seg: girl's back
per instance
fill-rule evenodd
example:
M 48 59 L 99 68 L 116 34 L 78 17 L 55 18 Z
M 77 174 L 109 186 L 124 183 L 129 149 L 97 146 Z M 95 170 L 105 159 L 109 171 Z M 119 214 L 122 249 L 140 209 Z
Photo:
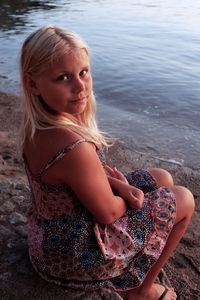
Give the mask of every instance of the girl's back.
M 34 135 L 34 140 L 27 140 L 25 144 L 24 151 L 25 156 L 32 174 L 37 174 L 52 157 L 62 149 L 67 146 L 71 145 L 75 141 L 82 138 L 77 134 L 69 131 L 65 129 L 58 129 L 54 129 L 44 130 L 36 130 L 35 137 Z M 59 183 L 56 175 L 57 171 L 56 162 L 42 175 L 43 180 L 47 183 L 53 184 L 57 184 Z

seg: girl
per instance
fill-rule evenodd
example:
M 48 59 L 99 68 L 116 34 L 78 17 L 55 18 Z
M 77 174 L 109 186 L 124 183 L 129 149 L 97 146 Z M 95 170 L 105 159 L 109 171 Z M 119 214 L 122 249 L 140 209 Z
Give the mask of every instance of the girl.
M 24 42 L 21 53 L 21 76 L 24 94 L 23 115 L 20 139 L 22 152 L 29 181 L 33 195 L 28 215 L 28 238 L 30 258 L 33 266 L 40 275 L 47 280 L 71 288 L 90 291 L 102 288 L 110 288 L 116 291 L 126 291 L 126 300 L 139 299 L 177 299 L 173 290 L 154 283 L 159 272 L 177 245 L 188 225 L 194 209 L 194 202 L 192 194 L 186 188 L 174 186 L 171 175 L 163 169 L 137 170 L 124 175 L 116 169 L 106 166 L 102 150 L 110 143 L 98 129 L 95 118 L 95 98 L 93 92 L 88 47 L 78 35 L 59 27 L 50 25 L 39 29 L 30 35 Z

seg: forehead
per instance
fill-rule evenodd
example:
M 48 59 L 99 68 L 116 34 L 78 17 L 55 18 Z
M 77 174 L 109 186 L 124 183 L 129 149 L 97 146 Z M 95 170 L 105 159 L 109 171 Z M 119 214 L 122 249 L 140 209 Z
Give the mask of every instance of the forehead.
M 69 51 L 68 51 L 61 54 L 54 59 L 52 66 L 53 69 L 60 69 L 64 68 L 68 70 L 81 67 L 89 65 L 89 57 L 85 49 L 74 49 Z

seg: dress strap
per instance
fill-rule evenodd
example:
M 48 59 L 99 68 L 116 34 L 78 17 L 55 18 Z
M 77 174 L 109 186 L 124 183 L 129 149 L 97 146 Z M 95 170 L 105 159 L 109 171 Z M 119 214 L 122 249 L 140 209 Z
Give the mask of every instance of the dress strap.
M 70 151 L 72 150 L 81 143 L 83 142 L 87 142 L 87 140 L 83 138 L 84 139 L 80 139 L 73 142 L 69 145 L 64 147 L 64 148 L 60 150 L 46 163 L 45 164 L 36 175 L 33 176 L 35 177 L 41 177 L 42 174 L 54 163 L 58 160 L 60 159 Z

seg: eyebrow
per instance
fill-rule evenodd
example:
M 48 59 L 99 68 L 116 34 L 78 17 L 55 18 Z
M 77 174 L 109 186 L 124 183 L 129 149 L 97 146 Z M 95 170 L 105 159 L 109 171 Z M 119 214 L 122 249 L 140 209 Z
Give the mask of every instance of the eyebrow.
M 65 69 L 61 70 L 60 68 L 61 71 L 59 72 L 73 73 L 70 71 Z M 90 67 L 90 65 L 87 65 L 83 67 L 82 66 L 81 70 L 86 69 Z

